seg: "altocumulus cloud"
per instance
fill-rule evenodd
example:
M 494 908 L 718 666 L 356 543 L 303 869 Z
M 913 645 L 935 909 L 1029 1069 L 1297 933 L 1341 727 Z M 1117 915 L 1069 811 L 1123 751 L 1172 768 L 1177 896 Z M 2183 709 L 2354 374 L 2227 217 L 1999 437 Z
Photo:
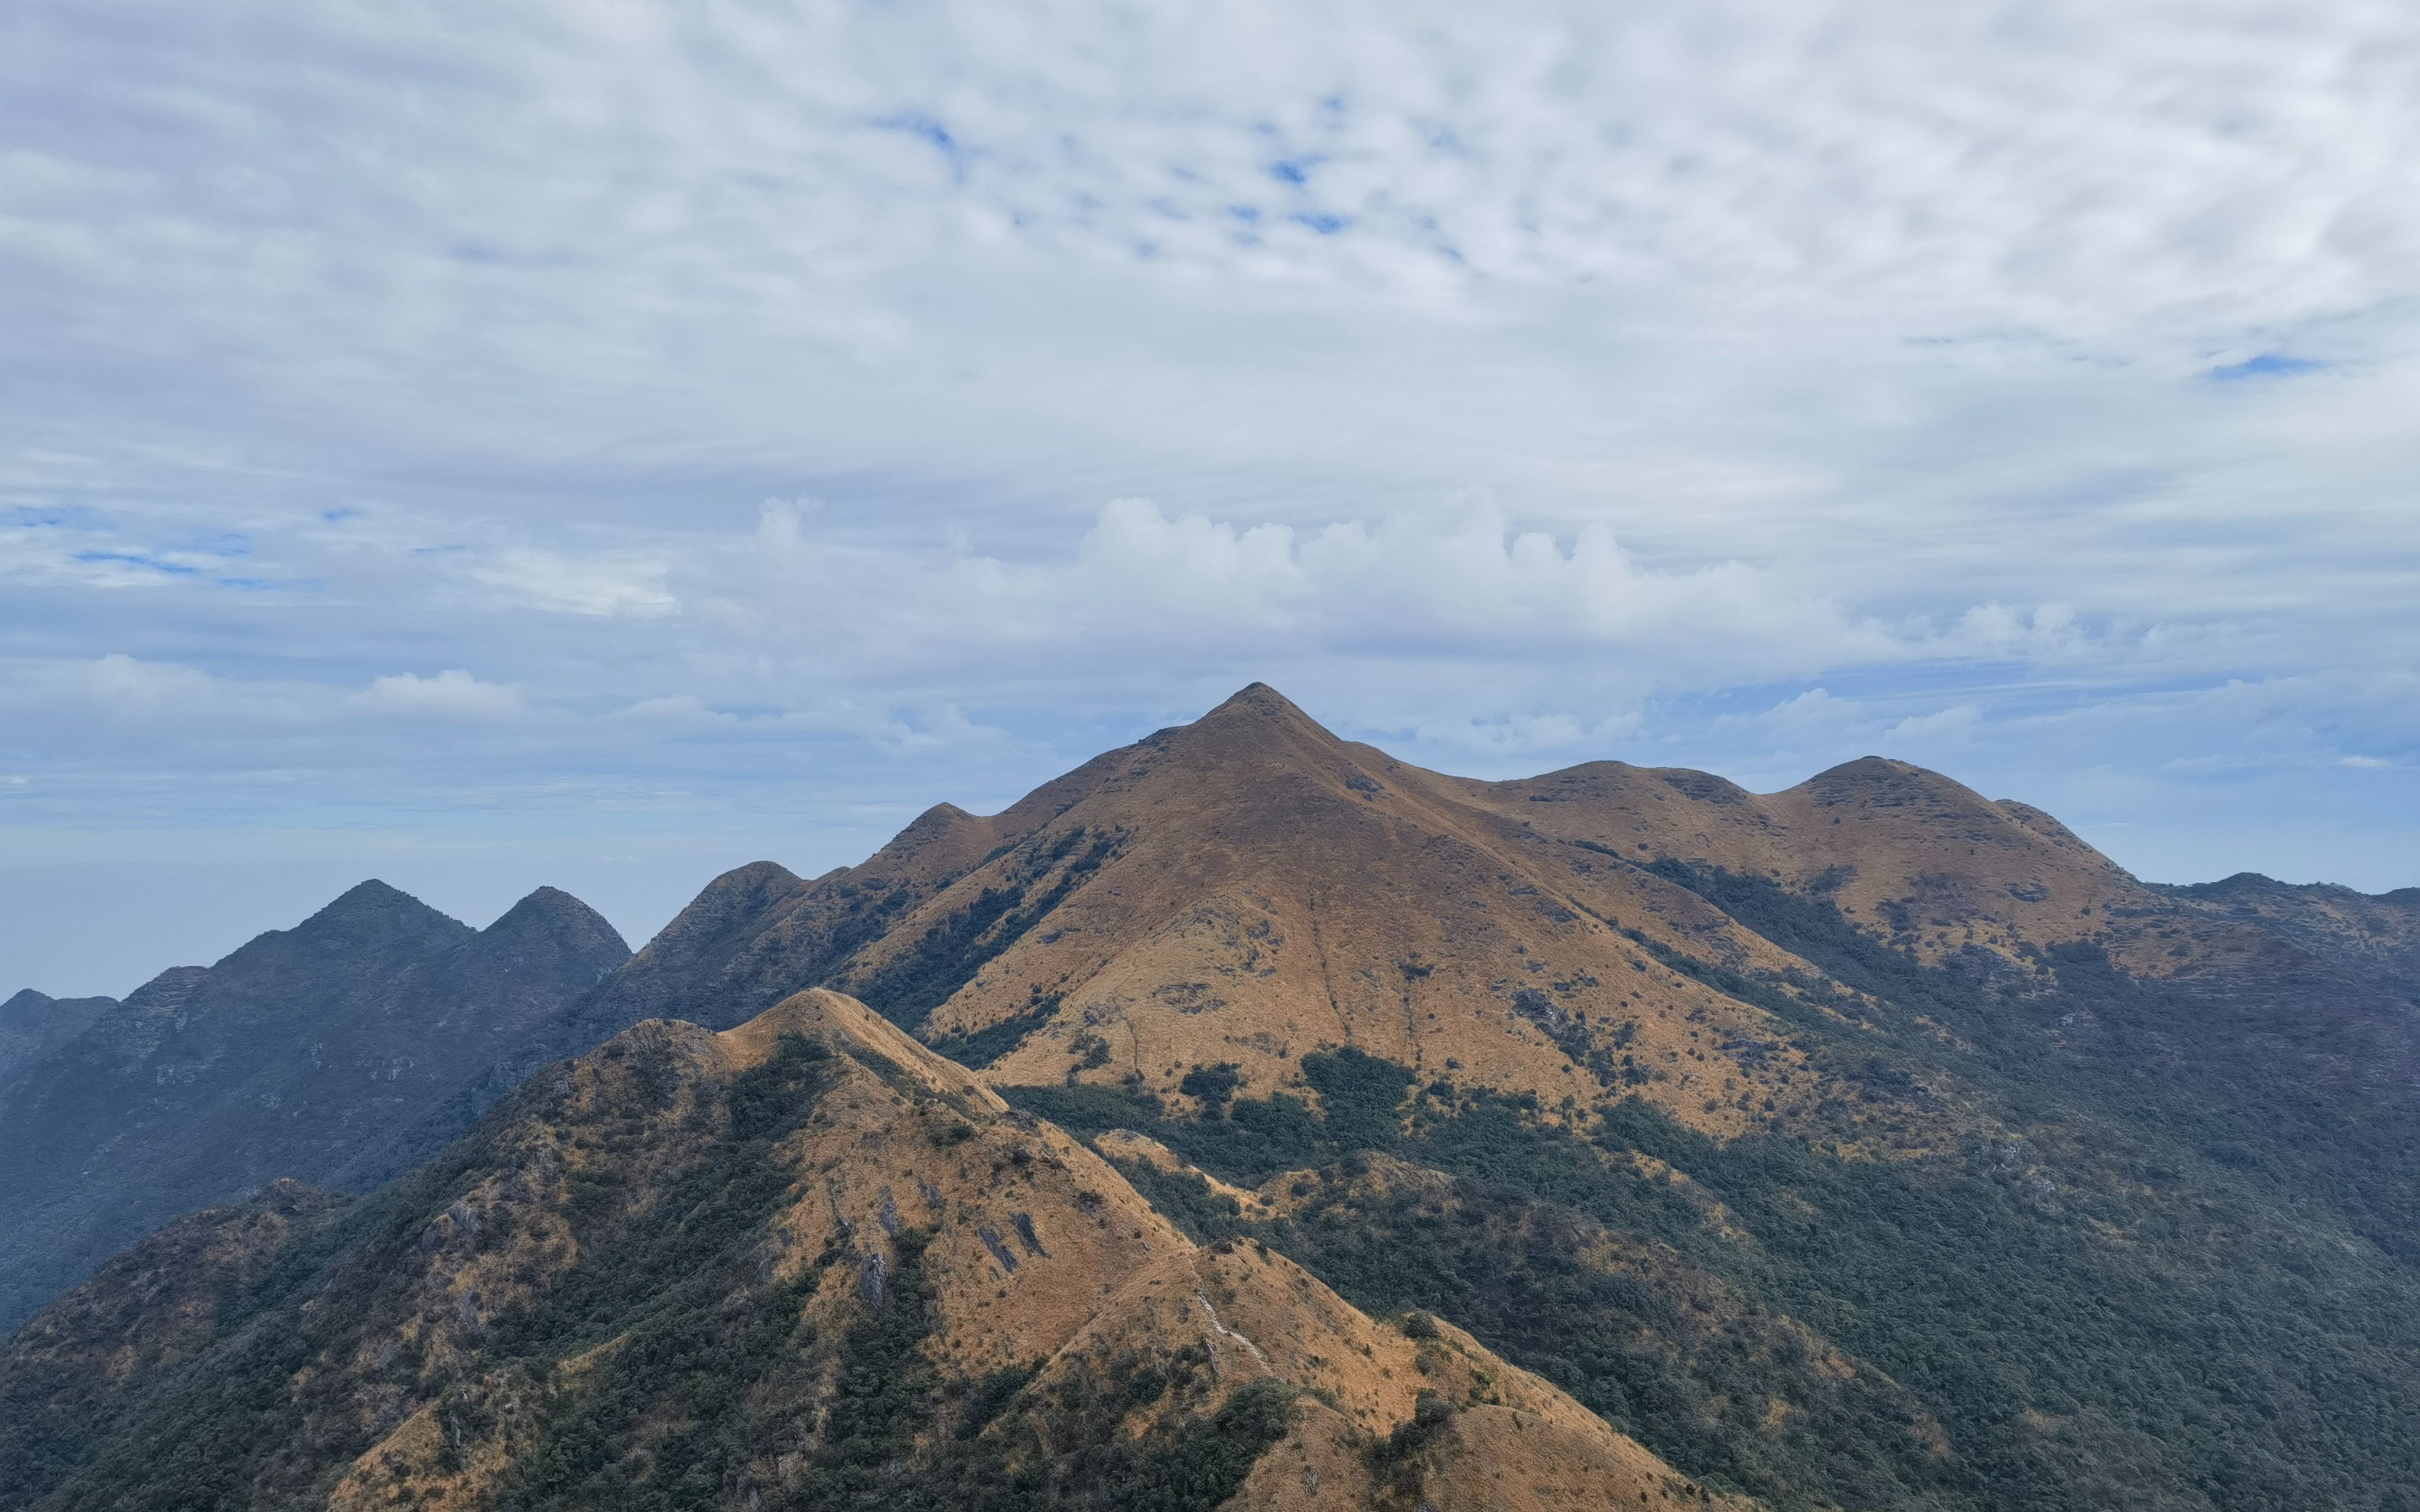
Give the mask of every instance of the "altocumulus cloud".
M 853 857 L 929 800 L 993 804 L 1063 765 L 1265 676 L 1335 723 L 1442 765 L 1504 773 L 1594 756 L 1708 764 L 1765 786 L 1875 748 L 2051 807 L 2151 875 L 2264 869 L 2386 887 L 2418 880 L 2413 409 L 2420 408 L 2420 12 L 2353 2 L 1923 7 L 1662 0 L 1628 7 L 1249 4 L 1156 13 L 1091 5 L 356 5 L 26 0 L 0 63 L 0 766 L 11 774 L 0 883 L 47 986 L 119 989 L 73 921 L 156 874 L 163 941 L 226 866 L 262 880 L 171 952 L 201 955 L 372 869 L 474 914 L 541 880 L 572 887 L 644 934 L 716 866 L 767 853 L 809 870 Z

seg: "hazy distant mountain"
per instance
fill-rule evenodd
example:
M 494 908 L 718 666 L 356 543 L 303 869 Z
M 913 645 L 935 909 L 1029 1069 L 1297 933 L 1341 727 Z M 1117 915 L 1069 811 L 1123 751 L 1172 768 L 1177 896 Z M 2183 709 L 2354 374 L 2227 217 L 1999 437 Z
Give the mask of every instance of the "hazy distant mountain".
M 0 1083 L 4 1083 L 23 1067 L 52 1053 L 85 1030 L 102 1012 L 116 1006 L 116 1000 L 104 996 L 57 1000 L 27 988 L 0 1005 Z
M 464 1128 L 477 1109 L 459 1101 L 541 1022 L 627 958 L 628 949 L 603 918 L 564 892 L 540 888 L 483 932 L 460 923 L 380 883 L 361 884 L 295 929 L 264 934 L 212 966 L 168 970 L 118 1004 L 68 1012 L 89 1021 L 0 1080 L 0 1326 L 13 1323 L 118 1248 L 180 1211 L 241 1196 L 282 1176 L 350 1190 L 370 1186 L 422 1158 Z M 54 1023 L 67 1004 L 39 1010 Z
M 779 1020 L 849 1065 L 729 1071 L 764 1052 L 764 1026 L 721 1039 L 656 1023 L 574 1072 L 537 1075 L 513 1116 L 554 1130 L 534 1146 L 502 1125 L 341 1217 L 249 1217 L 224 1242 L 240 1257 L 305 1245 L 206 1327 L 151 1260 L 70 1300 L 19 1339 L 8 1390 L 93 1405 L 49 1504 L 827 1505 L 887 1489 L 983 1507 L 1005 1485 L 1076 1504 L 1134 1503 L 1135 1448 L 1227 1466 L 1195 1489 L 1245 1505 L 1454 1504 L 1469 1454 L 1531 1464 L 1473 1413 L 1482 1348 L 1714 1492 L 1787 1508 L 2411 1509 L 2420 1481 L 2420 892 L 2370 896 L 2245 876 L 2197 887 L 2150 887 L 2054 820 L 1934 774 L 1868 758 L 1774 795 L 1714 778 L 1604 762 L 1518 782 L 1478 782 L 1337 740 L 1272 690 L 1092 761 L 996 816 L 930 810 L 867 862 L 809 881 L 768 862 L 714 882 L 644 949 L 560 1009 L 489 1036 L 494 1065 L 584 1052 L 644 1019 L 732 1029 L 810 987 L 848 992 L 966 1072 L 816 996 Z M 1129 1269 L 1165 1284 L 1139 1254 L 1064 1266 L 1061 1227 L 1201 1243 L 1187 1265 L 1269 1264 L 1290 1310 L 1196 1272 L 1194 1312 L 1137 1322 Z M 1414 1322 L 1413 1372 L 1435 1394 L 1428 1414 L 1287 1365 L 1273 1338 L 1404 1347 L 1350 1318 L 1443 1319 L 1436 1341 Z M 1287 1458 L 1307 1419 L 1230 1412 L 1232 1328 L 1285 1381 L 1335 1393 L 1349 1429 Z M 193 1472 L 206 1482 L 128 1479 L 207 1421 L 251 1434 Z M 916 1274 L 927 1225 L 950 1269 L 927 1306 L 884 1278 Z M 1607 1482 L 1487 1489 L 1513 1507 L 1595 1497 Z M 1170 1403 L 1182 1370 L 1146 1334 L 1225 1383 Z M 157 1360 L 99 1385 L 58 1361 Z M 1074 1219 L 1028 1189 L 1078 1172 Z M 466 1118 L 487 1079 L 416 1127 Z M 813 1251 L 812 1297 L 779 1290 Z
M 1553 1386 L 1434 1319 L 1373 1321 L 1264 1245 L 1195 1246 L 1085 1147 L 1009 1110 L 972 1078 L 847 998 L 813 993 L 719 1036 L 689 1025 L 647 1024 L 529 1085 L 467 1140 L 412 1178 L 333 1213 L 295 1188 L 171 1226 L 34 1319 L 0 1355 L 0 1504 L 166 1507 L 845 1507 L 1209 1512 L 1215 1507 L 1708 1506 L 1705 1493 Z

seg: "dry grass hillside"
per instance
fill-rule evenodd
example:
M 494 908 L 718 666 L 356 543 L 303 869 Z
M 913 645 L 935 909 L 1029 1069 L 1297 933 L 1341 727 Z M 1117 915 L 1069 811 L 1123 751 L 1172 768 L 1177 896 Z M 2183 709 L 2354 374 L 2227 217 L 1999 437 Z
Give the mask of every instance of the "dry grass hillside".
M 301 1193 L 175 1225 L 41 1314 L 0 1362 L 18 1476 L 51 1451 L 50 1483 L 0 1488 L 0 1505 L 197 1504 L 202 1487 L 252 1506 L 477 1508 L 601 1504 L 599 1485 L 674 1494 L 714 1440 L 709 1504 L 842 1506 L 886 1484 L 899 1494 L 869 1504 L 1123 1504 L 1259 1507 L 1670 1505 L 1704 1493 L 1565 1395 L 1443 1323 L 1379 1323 L 1262 1243 L 1197 1245 L 1163 1220 L 1103 1158 L 1047 1124 L 1011 1111 L 972 1076 L 847 997 L 811 991 L 723 1033 L 650 1021 L 520 1093 L 447 1162 L 332 1222 L 354 1227 L 297 1238 L 322 1200 Z M 243 1422 L 256 1442 L 231 1465 L 187 1443 L 190 1479 L 134 1452 L 147 1436 L 186 1443 L 212 1416 L 201 1394 L 253 1391 Z M 287 1294 L 245 1317 L 240 1304 L 286 1259 Z M 58 1449 L 92 1424 L 105 1434 L 80 1456 Z M 266 1348 L 278 1367 L 252 1381 Z
M 1865 759 L 1764 797 L 1707 775 L 1599 763 L 1524 781 L 1487 783 L 1436 775 L 1333 736 L 1276 692 L 1256 684 L 1199 720 L 1100 757 L 990 818 L 936 807 L 867 862 L 807 883 L 765 862 L 722 877 L 582 1011 L 590 1030 L 654 1012 L 713 1018 L 709 999 L 759 1006 L 813 982 L 845 989 L 1002 1086 L 1112 1082 L 1189 1107 L 1201 1094 L 1300 1089 L 1304 1053 L 1352 1045 L 1429 1074 L 1535 1096 L 1545 1108 L 1581 1114 L 1635 1093 L 1710 1134 L 1800 1127 L 1825 1098 L 1875 1104 L 1838 1069 L 1810 1066 L 1769 996 L 1853 1024 L 1856 995 L 1651 867 L 1671 861 L 1765 879 L 1824 902 L 1924 960 L 1978 947 L 2014 963 L 2032 948 L 2146 933 L 2134 918 L 2164 903 L 2049 817 L 1898 763 Z M 1943 1106 L 1900 1090 L 1872 1109 L 1897 1147 L 1929 1148 L 1946 1136 Z M 2172 970 L 2172 940 L 2148 954 Z
M 1518 782 L 1452 782 L 1471 803 L 1516 818 L 1555 839 L 1611 845 L 1642 862 L 1667 858 L 1772 878 L 1794 888 L 1822 890 L 1851 918 L 1866 919 L 1934 957 L 1972 942 L 2001 949 L 2090 937 L 2105 931 L 2112 912 L 2141 901 L 2141 886 L 2051 816 L 2021 802 L 1989 800 L 1947 778 L 1903 763 L 1869 756 L 1828 770 L 1792 789 L 1760 796 L 1711 774 L 1597 762 Z

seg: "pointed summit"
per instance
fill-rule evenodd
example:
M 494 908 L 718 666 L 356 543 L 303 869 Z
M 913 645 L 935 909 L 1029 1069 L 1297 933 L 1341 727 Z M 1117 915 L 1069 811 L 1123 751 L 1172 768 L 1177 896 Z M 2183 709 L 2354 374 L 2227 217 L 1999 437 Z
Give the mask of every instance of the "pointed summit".
M 589 905 L 571 894 L 551 887 L 539 887 L 480 933 L 481 943 L 488 948 L 525 948 L 544 944 L 557 949 L 570 949 L 598 958 L 608 970 L 628 957 L 628 948 L 613 925 Z
M 1255 681 L 1236 692 L 1203 717 L 1208 720 L 1231 712 L 1250 711 L 1271 716 L 1290 716 L 1307 719 L 1300 708 L 1269 685 Z
M 328 904 L 316 917 L 340 917 L 380 913 L 408 913 L 419 910 L 435 911 L 416 898 L 379 879 L 373 878 L 364 881 L 348 889 Z
M 368 879 L 353 887 L 287 933 L 305 939 L 334 938 L 364 945 L 375 940 L 418 939 L 435 936 L 469 937 L 475 933 L 472 928 L 379 879 Z
M 1187 728 L 1198 731 L 1232 727 L 1245 727 L 1270 721 L 1292 728 L 1306 729 L 1333 739 L 1333 735 L 1279 691 L 1264 683 L 1253 682 L 1230 697 Z
M 1244 761 L 1333 758 L 1341 756 L 1344 743 L 1278 691 L 1263 683 L 1252 683 L 1190 724 L 1174 727 L 1152 736 L 1143 744 L 1186 760 L 1224 764 Z
M 21 991 L 5 1002 L 0 1002 L 0 1024 L 22 1018 L 28 1019 L 54 1005 L 56 1000 L 31 988 Z

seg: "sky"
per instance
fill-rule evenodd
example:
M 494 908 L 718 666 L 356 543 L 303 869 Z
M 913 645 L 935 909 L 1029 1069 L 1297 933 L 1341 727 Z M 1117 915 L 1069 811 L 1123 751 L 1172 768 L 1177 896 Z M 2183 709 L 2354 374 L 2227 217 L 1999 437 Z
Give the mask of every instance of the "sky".
M 1336 731 L 1441 770 L 1505 778 L 1601 758 L 1711 769 L 1766 792 L 1871 751 L 2048 809 L 2147 880 L 2206 881 L 2245 870 L 2380 890 L 2420 884 L 2420 8 L 2344 0 L 1994 4 L 1702 0 L 1565 5 L 545 0 L 17 0 L 0 24 L 0 990 L 123 994 L 168 964 L 209 961 L 374 874 L 482 926 L 536 885 L 568 888 L 641 943 L 720 870 L 764 856 L 809 875 L 858 860 L 935 801 L 988 812 L 1074 764 L 1267 680 Z

